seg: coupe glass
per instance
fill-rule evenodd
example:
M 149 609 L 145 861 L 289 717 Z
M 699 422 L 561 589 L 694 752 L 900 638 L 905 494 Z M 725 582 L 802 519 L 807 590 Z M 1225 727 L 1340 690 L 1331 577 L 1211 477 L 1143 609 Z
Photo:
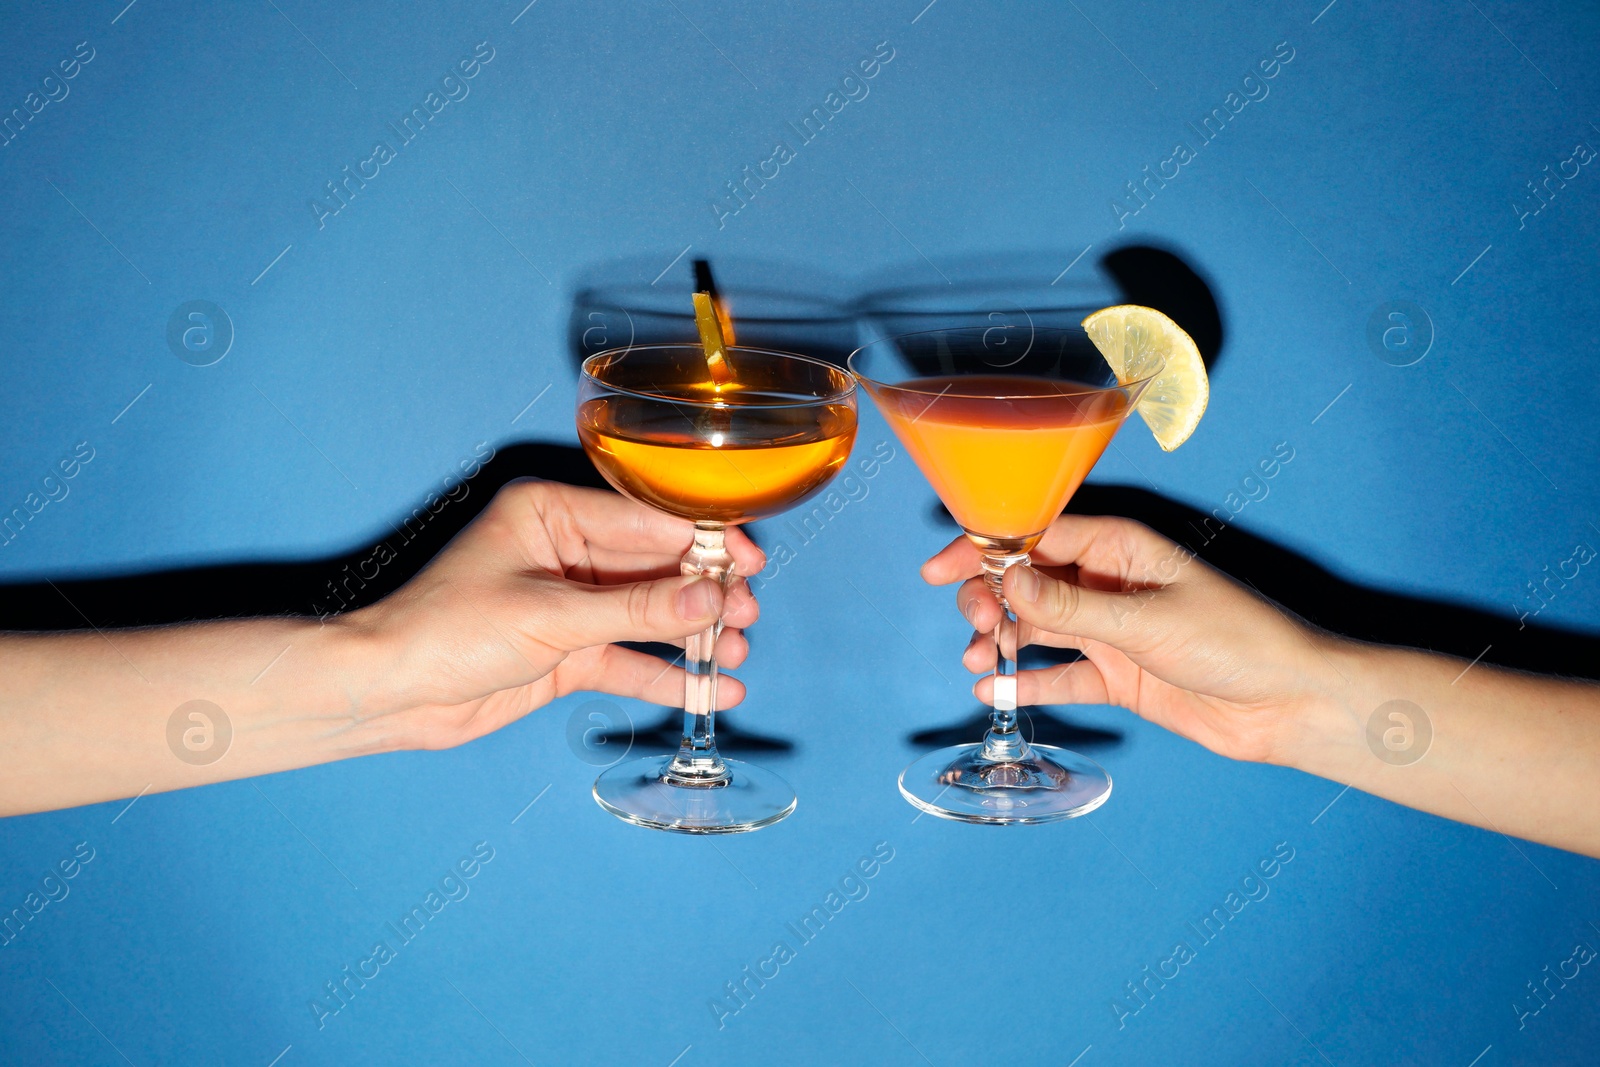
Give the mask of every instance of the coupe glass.
M 637 502 L 695 522 L 694 543 L 682 561 L 682 574 L 710 576 L 727 589 L 735 564 L 725 545 L 724 529 L 778 513 L 817 494 L 848 459 L 856 432 L 857 402 L 853 377 L 836 366 L 800 355 L 738 346 L 725 349 L 734 380 L 722 385 L 712 382 L 700 344 L 665 344 L 629 347 L 599 353 L 584 360 L 577 404 L 577 429 L 587 453 L 610 484 Z M 717 668 L 713 654 L 721 622 L 687 639 L 683 738 L 677 754 L 634 759 L 607 770 L 595 781 L 594 796 L 602 807 L 626 821 L 656 829 L 702 834 L 744 832 L 776 823 L 794 810 L 797 798 L 788 783 L 771 771 L 719 756 L 714 738 Z
M 912 458 L 980 554 L 985 582 L 1005 610 L 996 631 L 997 655 L 991 725 L 982 742 L 939 749 L 912 763 L 900 776 L 900 792 L 917 808 L 947 819 L 988 824 L 1021 824 L 1054 821 L 1088 813 L 1108 800 L 1112 780 L 1092 759 L 1064 749 L 1030 743 L 1019 731 L 1016 698 L 1017 620 L 1000 589 L 1005 569 L 1029 562 L 1029 554 L 1076 490 L 1161 366 L 1140 367 L 1138 380 L 1119 382 L 1083 331 L 1009 324 L 928 331 L 881 339 L 854 351 L 848 362 Z

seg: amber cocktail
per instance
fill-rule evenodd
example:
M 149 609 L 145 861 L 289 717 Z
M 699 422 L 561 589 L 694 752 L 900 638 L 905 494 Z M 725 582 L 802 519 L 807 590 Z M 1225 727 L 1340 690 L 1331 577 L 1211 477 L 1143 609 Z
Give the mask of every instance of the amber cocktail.
M 633 347 L 600 353 L 585 360 L 578 398 L 577 430 L 587 452 L 608 483 L 638 502 L 695 522 L 694 544 L 683 560 L 682 573 L 706 575 L 728 585 L 735 564 L 724 543 L 724 528 L 782 512 L 818 493 L 847 460 L 857 430 L 854 379 L 840 368 L 801 355 L 727 346 L 721 382 L 708 373 L 705 348 L 679 344 Z M 605 771 L 595 783 L 594 794 L 601 806 L 624 820 L 652 828 L 691 833 L 734 833 L 769 826 L 793 812 L 797 799 L 786 781 L 769 771 L 719 756 L 714 738 L 717 668 L 712 654 L 721 623 L 686 640 L 685 734 L 677 754 L 632 760 Z

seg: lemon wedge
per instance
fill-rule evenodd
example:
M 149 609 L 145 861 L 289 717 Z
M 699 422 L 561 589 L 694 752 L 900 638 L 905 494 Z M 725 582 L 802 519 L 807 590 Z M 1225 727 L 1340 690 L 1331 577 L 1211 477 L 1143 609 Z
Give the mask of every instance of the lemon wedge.
M 1138 400 L 1137 409 L 1162 449 L 1170 452 L 1186 441 L 1196 429 L 1209 401 L 1209 380 L 1194 340 L 1168 316 L 1151 308 L 1135 305 L 1119 305 L 1098 310 L 1083 320 L 1082 326 L 1121 383 L 1139 380 L 1160 369 Z

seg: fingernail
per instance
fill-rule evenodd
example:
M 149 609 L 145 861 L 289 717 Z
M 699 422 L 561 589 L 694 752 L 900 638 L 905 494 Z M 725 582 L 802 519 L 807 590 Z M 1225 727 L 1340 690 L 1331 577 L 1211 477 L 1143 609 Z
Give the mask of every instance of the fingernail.
M 1013 595 L 1019 600 L 1026 603 L 1032 603 L 1036 601 L 1041 591 L 1041 583 L 1039 575 L 1029 566 L 1023 565 L 1013 568 L 1012 572 L 1015 576 L 1013 580 Z
M 680 590 L 677 599 L 677 608 L 680 618 L 686 621 L 699 620 L 715 613 L 717 607 L 715 583 L 708 579 L 697 579 Z
M 976 616 L 977 602 L 976 598 L 967 598 L 960 606 L 960 611 L 967 620 L 976 630 L 978 626 Z

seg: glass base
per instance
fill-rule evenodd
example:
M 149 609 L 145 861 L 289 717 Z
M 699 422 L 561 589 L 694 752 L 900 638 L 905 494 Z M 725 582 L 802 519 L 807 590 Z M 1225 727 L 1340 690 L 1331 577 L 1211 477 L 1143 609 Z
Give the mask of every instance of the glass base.
M 1023 759 L 1001 762 L 984 758 L 981 742 L 939 749 L 915 761 L 903 771 L 899 781 L 901 793 L 914 806 L 926 813 L 955 821 L 1001 825 L 1044 823 L 1082 816 L 1101 806 L 1110 796 L 1112 784 L 1109 774 L 1093 760 L 1074 752 L 1052 746 L 1032 745 Z
M 687 785 L 674 783 L 663 777 L 675 756 L 663 755 L 626 761 L 606 771 L 595 782 L 592 793 L 601 807 L 624 821 L 652 829 L 693 834 L 732 834 L 760 829 L 784 819 L 796 809 L 798 799 L 785 779 L 762 768 L 734 760 L 723 759 L 731 776 L 713 785 Z

